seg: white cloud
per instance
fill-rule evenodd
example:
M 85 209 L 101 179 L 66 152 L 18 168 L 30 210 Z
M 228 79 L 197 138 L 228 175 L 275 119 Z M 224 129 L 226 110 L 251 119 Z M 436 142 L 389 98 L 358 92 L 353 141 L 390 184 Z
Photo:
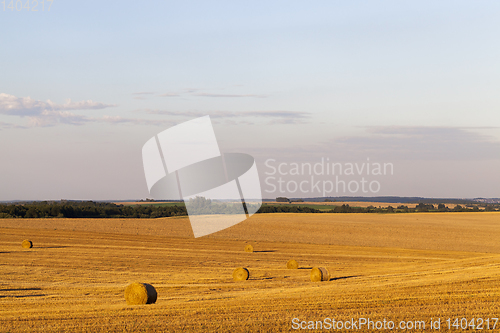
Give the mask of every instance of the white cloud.
M 212 93 L 200 92 L 199 93 L 200 89 L 187 88 L 176 92 L 169 92 L 163 93 L 157 96 L 164 97 L 175 97 L 188 96 L 201 97 L 224 98 L 267 98 L 269 95 L 255 94 L 232 94 Z
M 119 116 L 112 116 L 92 117 L 77 114 L 70 111 L 77 110 L 104 109 L 115 105 L 96 102 L 91 100 L 74 102 L 68 99 L 64 104 L 58 104 L 49 100 L 45 101 L 36 100 L 29 97 L 18 97 L 4 93 L 0 93 L 0 114 L 22 117 L 28 117 L 30 127 L 36 126 L 43 127 L 65 124 L 72 125 L 81 125 L 98 122 L 112 124 L 160 125 L 172 125 L 176 123 L 172 118 L 192 118 L 204 116 L 208 114 L 217 122 L 223 122 L 230 125 L 260 123 L 265 120 L 272 124 L 300 124 L 306 122 L 312 113 L 306 112 L 278 110 L 270 111 L 244 111 L 240 112 L 228 111 L 215 111 L 211 112 L 201 111 L 190 111 L 186 112 L 154 110 L 143 110 L 151 115 L 169 116 L 158 120 L 150 119 L 126 118 Z M 0 123 L 0 128 L 27 128 L 4 123 Z M 153 94 L 152 92 L 138 92 L 132 94 L 139 98 L 146 95 Z M 197 90 L 189 89 L 184 92 L 192 95 Z
M 49 100 L 45 101 L 36 100 L 29 97 L 16 97 L 16 96 L 4 93 L 0 93 L 0 114 L 19 116 L 43 116 L 44 112 L 72 110 L 79 110 L 102 109 L 115 106 L 117 105 L 107 104 L 90 100 L 84 101 L 72 102 L 70 98 L 63 104 L 58 104 Z
M 34 116 L 29 116 L 29 122 L 31 126 L 37 126 L 42 127 L 53 126 L 57 124 L 81 125 L 88 122 L 92 121 L 92 119 L 85 116 L 75 114 L 68 111 L 52 111 L 44 110 L 41 114 Z
M 28 117 L 30 126 L 53 126 L 59 124 L 81 125 L 85 123 L 96 121 L 97 118 L 93 118 L 75 114 L 69 111 L 78 110 L 89 110 L 102 109 L 117 106 L 113 104 L 107 104 L 90 100 L 73 102 L 70 98 L 63 104 L 59 104 L 55 103 L 50 100 L 44 101 L 36 100 L 29 97 L 18 97 L 4 93 L 0 93 L 0 114 L 23 117 Z M 27 127 L 12 125 L 7 125 L 7 123 L 0 123 L 1 128 L 25 128 Z
M 134 99 L 143 100 L 145 100 L 148 95 L 152 95 L 157 94 L 154 92 L 145 91 L 141 92 L 136 92 L 132 93 Z
M 48 127 L 62 124 L 75 125 L 79 126 L 89 123 L 125 124 L 144 125 L 173 125 L 174 122 L 167 120 L 153 120 L 133 118 L 126 118 L 119 116 L 111 116 L 105 115 L 101 117 L 90 117 L 79 115 L 66 111 L 45 111 L 41 114 L 36 116 L 29 116 L 29 125 L 33 127 Z M 12 126 L 5 128 L 13 128 Z M 17 127 L 20 128 L 27 128 L 25 127 Z
M 198 94 L 193 94 L 194 96 L 207 97 L 213 97 L 232 98 L 246 97 L 259 98 L 264 98 L 268 97 L 267 95 L 247 94 L 225 94 L 197 93 Z
M 178 97 L 181 95 L 178 93 L 164 93 L 159 95 L 161 97 Z
M 188 111 L 184 112 L 176 111 L 152 110 L 145 110 L 145 112 L 150 114 L 179 117 L 193 118 L 208 115 L 215 121 L 220 120 L 227 120 L 231 119 L 236 120 L 240 123 L 250 124 L 251 123 L 248 119 L 254 118 L 263 118 L 270 119 L 275 125 L 276 123 L 283 124 L 291 124 L 304 123 L 307 119 L 311 117 L 311 113 L 307 112 L 293 111 L 284 111 L 280 110 L 274 111 L 243 111 L 239 112 L 229 111 L 211 111 L 207 112 L 203 111 Z M 231 123 L 236 125 L 236 122 Z M 247 118 L 247 120 L 243 119 Z
M 104 116 L 100 118 L 93 118 L 90 120 L 97 122 L 103 122 L 113 124 L 123 124 L 146 125 L 174 125 L 175 122 L 168 120 L 154 120 L 148 119 L 130 118 L 126 118 L 119 116 Z

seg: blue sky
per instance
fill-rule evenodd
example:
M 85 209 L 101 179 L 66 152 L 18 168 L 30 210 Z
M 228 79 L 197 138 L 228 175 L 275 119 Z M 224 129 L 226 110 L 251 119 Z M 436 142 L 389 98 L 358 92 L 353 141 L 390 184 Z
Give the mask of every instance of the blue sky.
M 500 3 L 493 1 L 343 1 L 276 1 L 272 2 L 198 1 L 177 2 L 171 1 L 54 1 L 49 11 L 27 12 L 0 8 L 0 157 L 0 200 L 29 199 L 131 199 L 148 197 L 148 193 L 142 168 L 141 147 L 150 137 L 171 126 L 199 116 L 211 115 L 221 150 L 247 152 L 256 158 L 262 179 L 267 171 L 264 162 L 269 158 L 288 163 L 315 163 L 324 158 L 344 163 L 370 161 L 391 162 L 395 167 L 394 175 L 376 178 L 383 185 L 379 195 L 454 197 L 500 197 L 500 111 L 500 46 L 498 42 Z M 267 198 L 281 195 L 302 196 L 298 193 L 267 193 Z

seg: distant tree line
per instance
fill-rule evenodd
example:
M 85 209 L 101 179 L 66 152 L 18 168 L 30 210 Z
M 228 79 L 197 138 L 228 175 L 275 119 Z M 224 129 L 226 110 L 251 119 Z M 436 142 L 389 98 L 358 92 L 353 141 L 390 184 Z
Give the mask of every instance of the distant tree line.
M 404 213 L 427 212 L 468 212 L 491 211 L 500 211 L 500 205 L 487 205 L 484 210 L 480 210 L 477 205 L 466 207 L 457 204 L 452 210 L 443 204 L 438 204 L 437 206 L 430 204 L 420 203 L 414 208 L 410 208 L 405 205 L 400 205 L 395 208 L 391 206 L 385 207 L 384 208 L 371 206 L 365 207 L 352 207 L 347 204 L 344 204 L 340 206 L 333 206 L 332 209 L 326 210 L 320 210 L 305 206 L 295 205 L 262 205 L 257 213 Z
M 261 206 L 257 213 L 361 213 L 376 212 L 366 208 L 356 207 L 351 207 L 347 204 L 343 204 L 342 206 L 332 206 L 332 210 L 321 210 L 306 206 L 294 205 L 268 205 L 266 204 Z
M 323 211 L 316 209 L 308 207 L 302 207 L 298 205 L 262 205 L 256 213 L 322 213 Z
M 0 218 L 154 218 L 187 215 L 187 211 L 183 204 L 170 206 L 152 205 L 118 205 L 113 203 L 95 202 L 92 201 L 80 202 L 65 201 L 61 202 L 51 202 L 43 201 L 41 202 L 34 202 L 19 204 L 0 204 Z
M 181 202 L 177 205 L 119 205 L 111 203 L 87 201 L 83 202 L 71 201 L 51 202 L 44 201 L 18 204 L 0 204 L 0 218 L 153 218 L 177 216 L 187 216 L 186 206 Z M 453 209 L 442 204 L 434 205 L 420 202 L 414 209 L 404 205 L 400 205 L 395 208 L 390 206 L 384 208 L 371 206 L 365 207 L 352 207 L 347 204 L 335 206 L 328 210 L 321 210 L 300 204 L 282 205 L 273 205 L 263 204 L 256 213 L 403 213 L 426 212 L 467 212 L 490 211 L 500 211 L 500 204 L 487 204 L 484 210 L 480 210 L 478 206 L 466 206 L 456 205 Z M 200 214 L 223 214 L 240 213 L 240 209 L 236 210 L 234 205 L 223 203 L 217 204 L 196 198 L 191 204 L 190 208 L 196 207 Z
M 204 197 L 200 196 L 196 196 L 195 198 L 191 198 L 185 203 L 188 209 L 190 215 L 200 215 L 223 214 L 241 214 L 243 211 L 243 207 L 240 201 L 236 203 L 230 202 L 222 202 L 215 200 L 208 199 Z

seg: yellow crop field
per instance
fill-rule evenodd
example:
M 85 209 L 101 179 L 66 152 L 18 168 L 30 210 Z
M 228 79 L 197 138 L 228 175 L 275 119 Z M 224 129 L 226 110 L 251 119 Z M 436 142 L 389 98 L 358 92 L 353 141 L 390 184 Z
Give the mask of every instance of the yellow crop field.
M 496 318 L 500 317 L 500 213 L 474 213 L 356 214 L 258 214 L 237 225 L 206 237 L 193 239 L 188 218 L 135 219 L 0 219 L 0 332 L 287 332 L 299 328 L 327 328 L 332 325 L 355 324 L 359 332 L 373 331 L 362 320 L 386 326 L 375 331 L 390 331 L 387 325 L 404 323 L 409 331 L 434 331 L 439 319 L 440 331 L 459 331 L 452 324 L 465 326 L 470 331 L 491 331 Z M 127 305 L 124 296 L 125 287 L 135 281 L 154 285 L 158 294 L 157 303 L 145 305 Z M 327 267 L 330 281 L 310 282 L 311 267 Z M 234 282 L 232 274 L 236 267 L 246 267 L 250 273 L 249 280 Z M 33 248 L 22 248 L 21 243 L 25 238 L 33 241 Z M 299 269 L 287 269 L 287 261 L 297 260 Z M 253 245 L 254 252 L 243 251 L 246 244 Z M 500 323 L 496 323 L 495 332 L 500 328 Z

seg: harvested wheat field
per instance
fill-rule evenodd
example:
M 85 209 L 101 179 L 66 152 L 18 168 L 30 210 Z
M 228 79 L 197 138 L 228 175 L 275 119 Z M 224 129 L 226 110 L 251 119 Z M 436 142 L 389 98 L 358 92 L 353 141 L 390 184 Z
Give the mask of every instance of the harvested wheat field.
M 258 214 L 235 226 L 204 238 L 194 239 L 187 218 L 135 219 L 0 219 L 0 332 L 280 332 L 320 325 L 315 321 L 324 321 L 326 329 L 331 320 L 359 323 L 362 318 L 399 325 L 401 321 L 416 328 L 411 331 L 431 331 L 429 322 L 441 319 L 441 331 L 448 331 L 446 320 L 466 318 L 469 331 L 474 331 L 469 322 L 475 317 L 475 326 L 482 318 L 482 331 L 492 331 L 493 324 L 500 315 L 500 213 L 475 213 L 355 214 Z M 125 287 L 136 281 L 151 284 L 158 291 L 155 304 L 127 305 L 124 295 Z M 311 282 L 311 267 L 325 267 L 331 276 L 329 281 Z M 239 267 L 248 268 L 249 280 L 234 282 L 233 271 Z M 19 246 L 23 239 L 31 239 L 36 246 L 28 250 Z M 287 269 L 286 264 L 292 257 L 300 263 L 299 269 Z M 254 253 L 243 252 L 245 243 L 254 244 Z M 358 328 L 360 332 L 373 331 L 365 326 Z

